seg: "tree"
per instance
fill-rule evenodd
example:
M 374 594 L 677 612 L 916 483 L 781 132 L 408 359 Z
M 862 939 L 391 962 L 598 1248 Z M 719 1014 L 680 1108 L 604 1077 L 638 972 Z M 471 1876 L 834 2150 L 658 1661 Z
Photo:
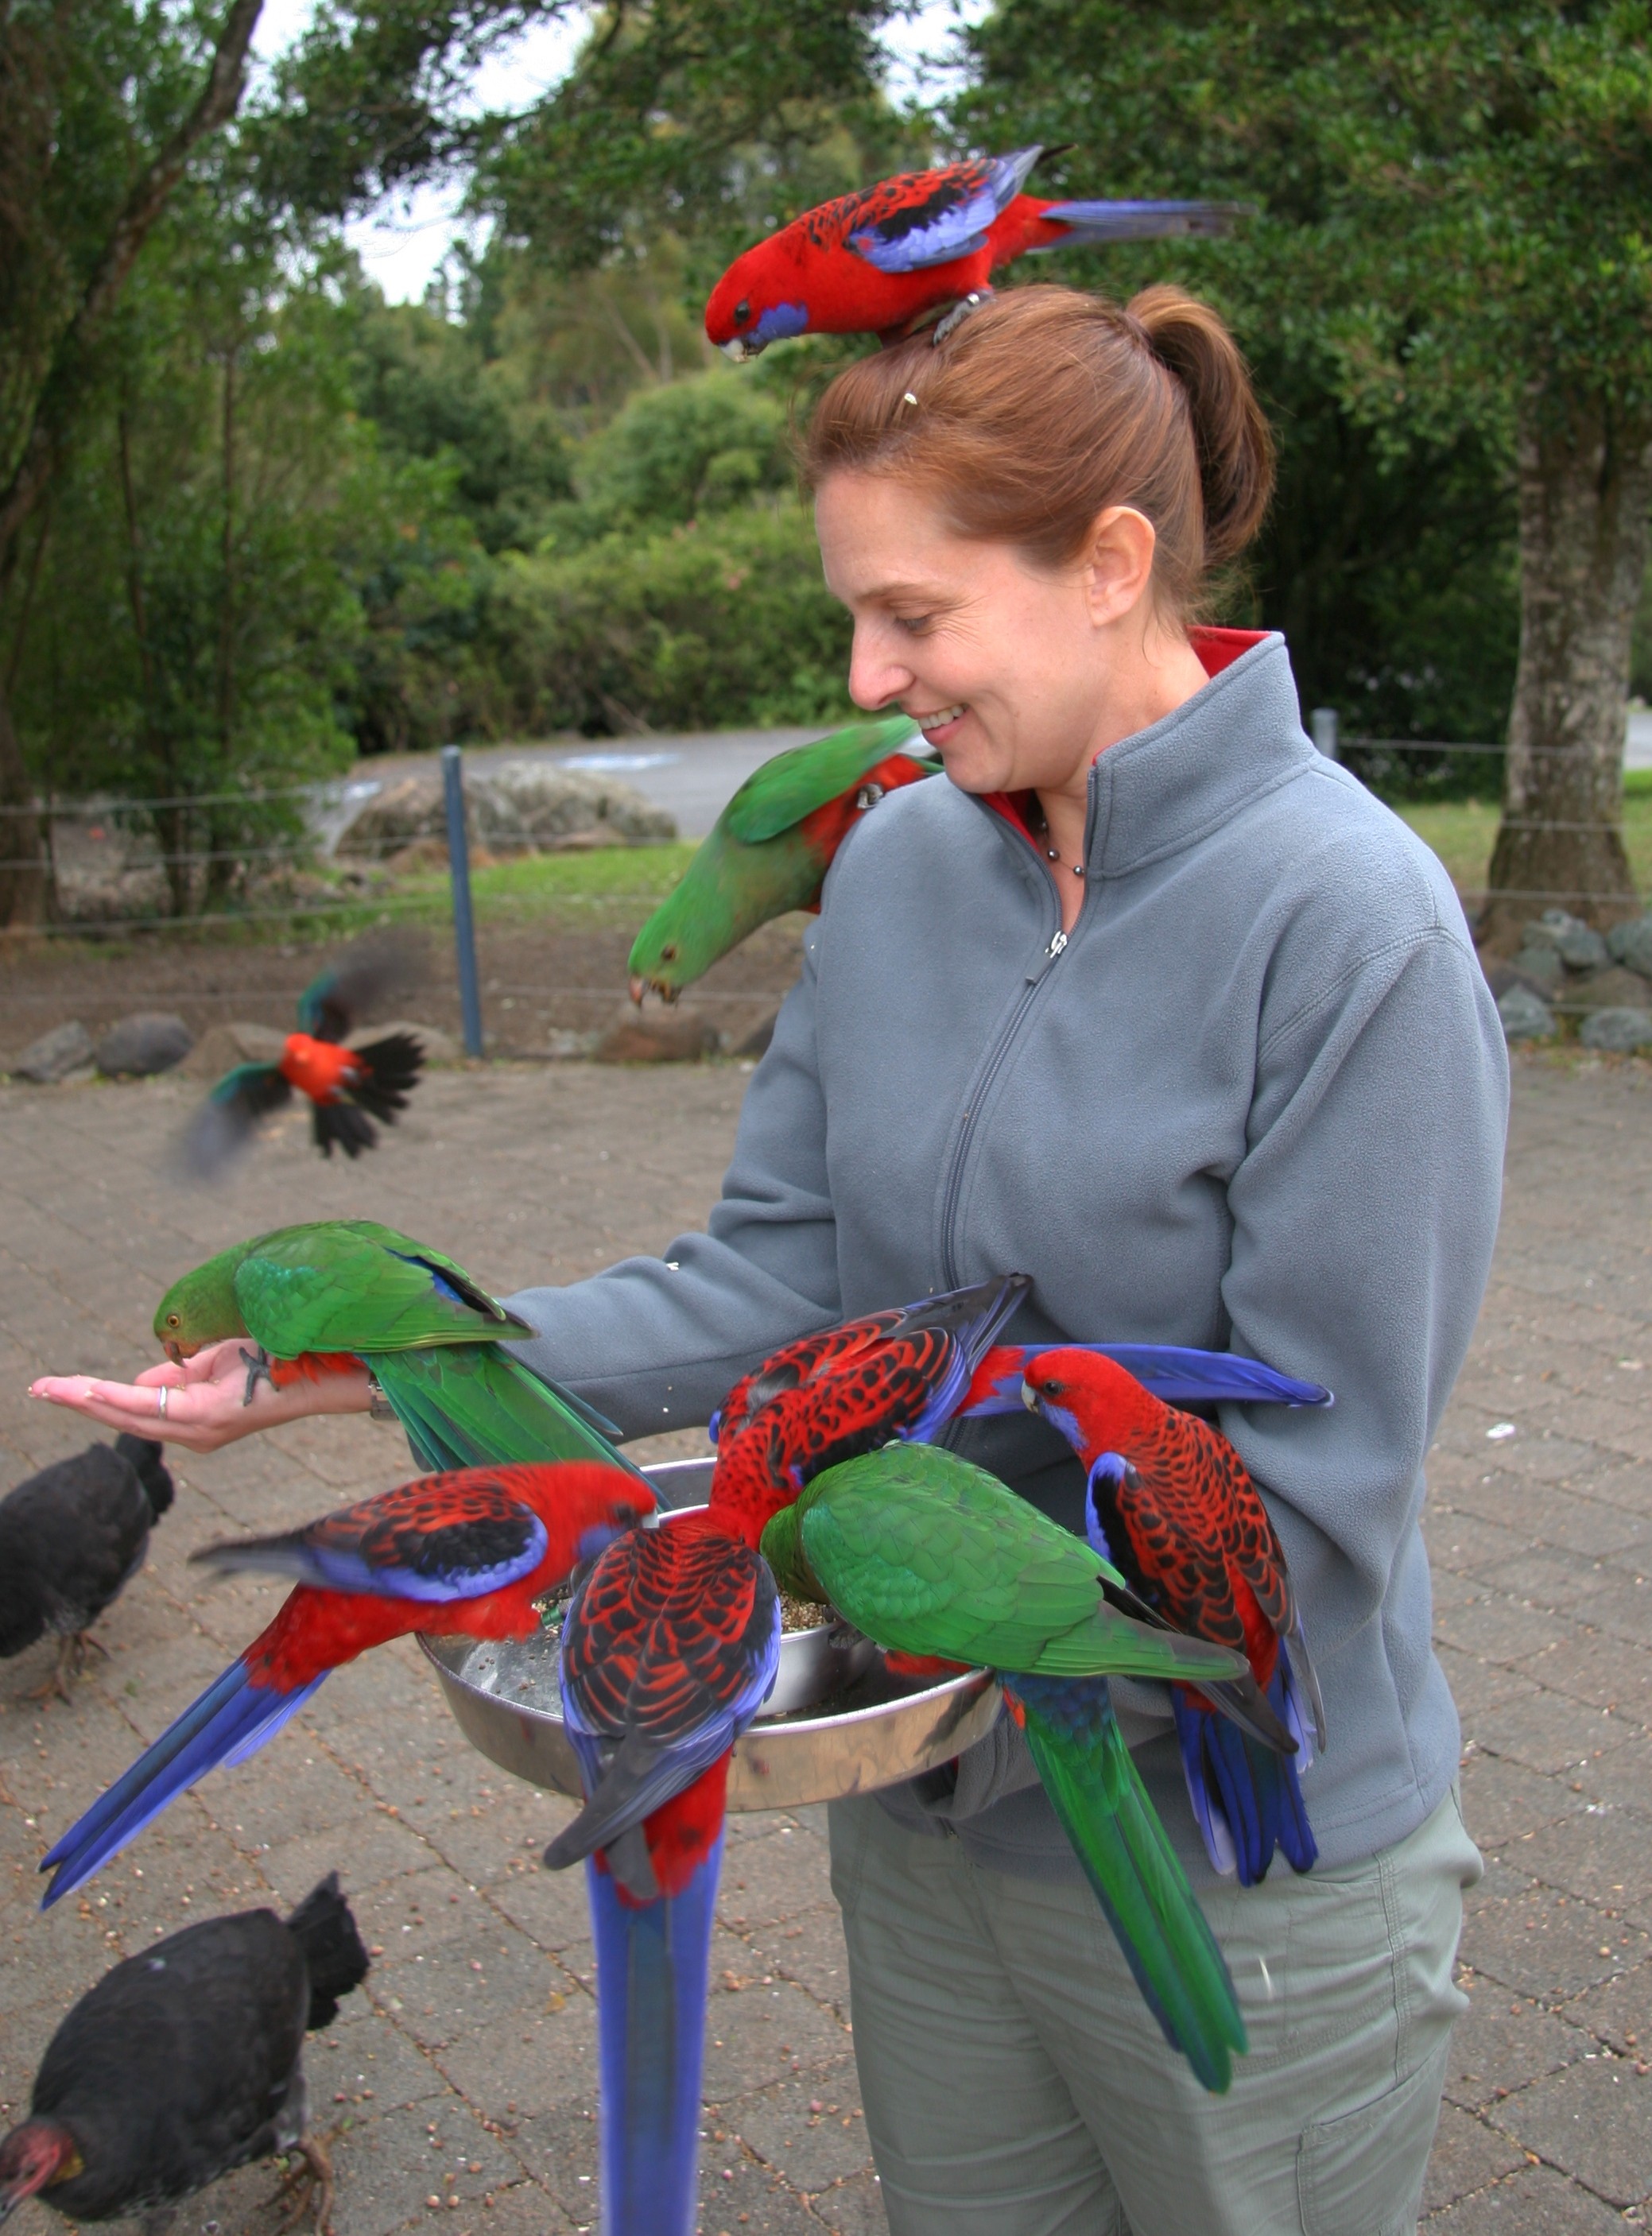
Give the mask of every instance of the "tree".
M 1636 0 L 1005 0 L 973 36 L 977 82 L 956 108 L 955 128 L 984 144 L 1076 139 L 1087 152 L 1068 172 L 1089 191 L 1194 190 L 1253 200 L 1259 217 L 1200 260 L 1245 330 L 1326 351 L 1343 402 L 1358 420 L 1405 440 L 1478 435 L 1510 444 L 1517 466 L 1520 616 L 1504 806 L 1482 934 L 1501 939 L 1556 900 L 1604 921 L 1638 906 L 1621 834 L 1621 761 L 1633 616 L 1648 554 L 1652 470 L 1652 8 Z

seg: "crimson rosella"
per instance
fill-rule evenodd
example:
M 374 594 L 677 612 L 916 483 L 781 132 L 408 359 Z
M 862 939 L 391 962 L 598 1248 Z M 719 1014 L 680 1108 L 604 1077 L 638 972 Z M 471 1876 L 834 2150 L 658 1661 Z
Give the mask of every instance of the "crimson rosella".
M 1036 145 L 1003 156 L 979 158 L 892 177 L 813 208 L 740 255 L 721 276 L 707 303 L 706 332 L 710 340 L 738 360 L 754 356 L 773 341 L 811 332 L 876 333 L 889 343 L 904 338 L 929 316 L 990 292 L 991 274 L 1022 255 L 1057 247 L 1225 231 L 1236 214 L 1234 207 L 1198 201 L 1045 201 L 1021 191 L 1043 150 Z
M 1268 1709 L 1295 1749 L 1260 1746 L 1214 1710 L 1210 1696 L 1177 1684 L 1171 1696 L 1189 1797 L 1213 1866 L 1251 1886 L 1264 1877 L 1277 1847 L 1297 1872 L 1309 1871 L 1318 1855 L 1299 1780 L 1325 1742 L 1323 1707 L 1280 1540 L 1253 1482 L 1230 1443 L 1203 1420 L 1174 1411 L 1114 1362 L 1072 1346 L 1041 1351 L 1026 1367 L 1025 1402 L 1063 1433 L 1088 1469 L 1087 1525 L 1092 1547 L 1119 1568 L 1142 1599 L 1180 1630 L 1243 1652 L 1252 1674 L 1241 1701 L 1256 1725 Z
M 624 1470 L 598 1462 L 567 1461 L 464 1470 L 419 1478 L 287 1533 L 202 1548 L 190 1558 L 220 1572 L 246 1569 L 293 1576 L 298 1582 L 272 1623 L 49 1850 L 39 1869 L 54 1874 L 42 1907 L 49 1907 L 88 1878 L 186 1789 L 219 1764 L 241 1762 L 275 1735 L 332 1671 L 372 1647 L 415 1632 L 491 1638 L 527 1636 L 540 1624 L 536 1601 L 566 1582 L 575 1568 L 653 1509 L 651 1494 Z
M 690 2236 L 696 2225 L 696 2168 L 708 1974 L 730 1752 L 772 1688 L 779 1664 L 781 1615 L 776 1585 L 761 1556 L 708 1509 L 673 1516 L 612 1542 L 575 1592 L 562 1629 L 561 1685 L 565 1727 L 580 1759 L 586 1805 L 545 1852 L 553 1870 L 585 1860 L 597 1959 L 602 2223 L 606 2236 Z

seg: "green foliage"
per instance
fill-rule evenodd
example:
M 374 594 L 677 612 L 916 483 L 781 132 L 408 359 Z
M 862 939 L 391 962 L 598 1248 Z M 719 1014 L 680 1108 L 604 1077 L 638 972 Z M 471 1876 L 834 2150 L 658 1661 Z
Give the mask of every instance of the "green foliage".
M 530 732 L 686 727 L 825 721 L 843 709 L 850 624 L 825 588 L 809 518 L 790 502 L 779 508 L 734 510 L 671 529 L 610 534 L 575 552 L 506 560 L 489 605 L 488 628 L 518 721 Z
M 785 408 L 731 373 L 714 372 L 634 395 L 611 424 L 591 439 L 582 454 L 579 477 L 584 511 L 592 519 L 617 527 L 685 525 L 703 512 L 721 512 L 754 497 L 790 489 L 793 478 Z

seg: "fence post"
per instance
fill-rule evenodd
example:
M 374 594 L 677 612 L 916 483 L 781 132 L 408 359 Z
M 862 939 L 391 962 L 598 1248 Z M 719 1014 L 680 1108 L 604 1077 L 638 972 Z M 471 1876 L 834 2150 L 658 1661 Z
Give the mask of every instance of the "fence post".
M 1339 716 L 1336 708 L 1320 707 L 1313 709 L 1311 717 L 1311 732 L 1315 746 L 1324 757 L 1334 762 L 1339 759 Z
M 478 1059 L 484 1053 L 482 1017 L 477 969 L 461 752 L 457 746 L 444 746 L 441 753 L 445 801 L 454 933 L 464 1046 L 467 1056 Z

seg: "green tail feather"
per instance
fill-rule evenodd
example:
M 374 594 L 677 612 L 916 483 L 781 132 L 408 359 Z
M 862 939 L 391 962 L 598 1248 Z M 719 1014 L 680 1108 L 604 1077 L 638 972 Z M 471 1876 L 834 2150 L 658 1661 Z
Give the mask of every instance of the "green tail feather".
M 561 1397 L 553 1387 L 496 1344 L 484 1343 L 371 1355 L 366 1360 L 406 1432 L 416 1459 L 432 1470 L 569 1459 L 600 1460 L 640 1474 L 594 1424 L 601 1417 Z
M 1004 1681 L 1023 1711 L 1025 1733 L 1040 1778 L 1149 2007 L 1171 2045 L 1183 2054 L 1206 2089 L 1222 2094 L 1230 2085 L 1232 2053 L 1244 2053 L 1247 2038 L 1227 1967 L 1123 1742 L 1102 1682 L 1059 1683 L 1016 1677 Z

